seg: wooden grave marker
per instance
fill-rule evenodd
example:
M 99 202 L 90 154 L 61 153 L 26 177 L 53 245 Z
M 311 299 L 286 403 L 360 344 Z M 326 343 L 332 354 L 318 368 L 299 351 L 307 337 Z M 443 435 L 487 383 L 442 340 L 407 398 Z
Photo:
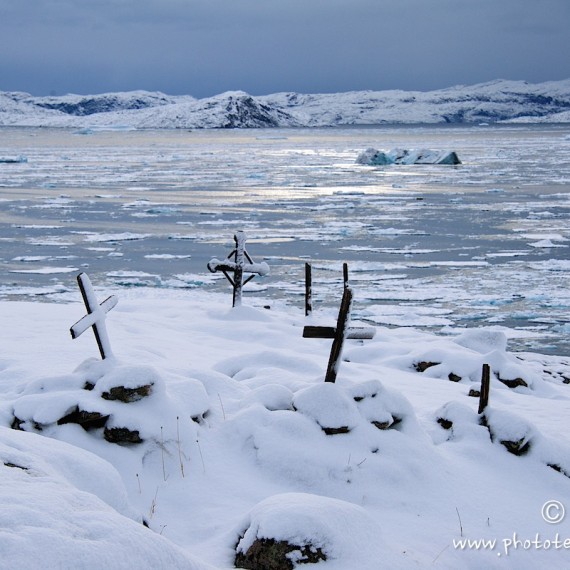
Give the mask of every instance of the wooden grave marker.
M 482 374 L 480 395 L 478 411 L 479 415 L 483 413 L 488 406 L 490 390 L 490 368 L 489 364 L 483 364 L 482 369 Z
M 310 263 L 306 262 L 305 265 L 305 316 L 309 316 L 312 312 L 312 267 Z M 348 265 L 345 261 L 343 264 L 343 285 L 345 289 L 349 286 L 348 269 Z
M 73 339 L 77 338 L 86 330 L 91 327 L 93 330 L 100 353 L 103 360 L 112 356 L 112 352 L 105 324 L 106 314 L 117 305 L 118 299 L 115 295 L 111 295 L 100 304 L 98 302 L 89 277 L 84 273 L 80 273 L 77 277 L 78 284 L 87 310 L 87 314 L 70 328 L 70 332 Z
M 255 263 L 248 253 L 245 248 L 246 234 L 242 231 L 238 231 L 234 236 L 236 247 L 223 262 L 214 257 L 207 265 L 209 271 L 215 273 L 219 271 L 223 272 L 225 276 L 233 287 L 233 307 L 241 305 L 243 286 L 257 275 L 263 276 L 269 274 L 269 265 L 265 262 Z M 244 279 L 244 273 L 249 273 L 250 275 Z M 233 272 L 233 277 L 229 275 Z
M 325 382 L 335 382 L 340 364 L 344 342 L 346 338 L 355 339 L 372 339 L 376 331 L 371 327 L 349 327 L 353 296 L 352 289 L 347 286 L 344 291 L 339 311 L 336 327 L 305 326 L 303 332 L 303 338 L 332 338 L 333 340 L 325 377 Z
M 309 316 L 312 312 L 312 267 L 309 263 L 305 263 L 305 316 Z

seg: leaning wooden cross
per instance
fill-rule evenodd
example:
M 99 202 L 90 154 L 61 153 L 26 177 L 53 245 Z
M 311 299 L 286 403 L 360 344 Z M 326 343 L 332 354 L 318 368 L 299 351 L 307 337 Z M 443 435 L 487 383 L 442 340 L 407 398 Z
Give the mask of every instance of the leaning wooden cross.
M 269 274 L 269 267 L 266 262 L 256 263 L 253 260 L 245 249 L 246 234 L 242 231 L 238 231 L 234 236 L 236 247 L 223 262 L 215 258 L 210 261 L 207 265 L 210 272 L 214 273 L 221 270 L 233 287 L 233 307 L 241 305 L 242 293 L 242 287 L 257 275 L 263 276 Z M 244 273 L 251 274 L 244 280 Z M 233 272 L 233 277 L 229 275 Z
M 375 333 L 375 329 L 368 327 L 349 327 L 353 295 L 351 287 L 346 286 L 344 290 L 338 317 L 336 327 L 328 327 L 308 326 L 304 327 L 303 334 L 303 338 L 333 338 L 333 342 L 330 353 L 329 360 L 325 377 L 325 382 L 335 382 L 340 364 L 344 342 L 346 338 L 359 339 L 372 339 Z
M 81 319 L 70 328 L 71 335 L 73 339 L 77 338 L 90 327 L 92 327 L 102 359 L 105 359 L 112 356 L 111 348 L 105 324 L 106 314 L 116 305 L 118 301 L 117 297 L 113 295 L 109 297 L 100 304 L 98 302 L 89 277 L 84 273 L 80 273 L 77 278 L 78 283 L 88 314 Z

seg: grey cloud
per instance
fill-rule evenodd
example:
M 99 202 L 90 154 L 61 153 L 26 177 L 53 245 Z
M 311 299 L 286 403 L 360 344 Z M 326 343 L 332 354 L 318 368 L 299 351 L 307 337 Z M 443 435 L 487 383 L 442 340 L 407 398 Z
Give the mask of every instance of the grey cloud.
M 232 89 L 242 89 L 257 94 L 288 90 L 305 92 L 396 88 L 424 90 L 461 83 L 472 83 L 501 77 L 537 81 L 570 77 L 569 39 L 570 3 L 566 0 L 395 0 L 97 0 L 82 1 L 68 0 L 10 2 L 0 0 L 0 90 L 21 89 L 40 94 L 52 91 L 96 92 L 139 88 L 205 96 Z

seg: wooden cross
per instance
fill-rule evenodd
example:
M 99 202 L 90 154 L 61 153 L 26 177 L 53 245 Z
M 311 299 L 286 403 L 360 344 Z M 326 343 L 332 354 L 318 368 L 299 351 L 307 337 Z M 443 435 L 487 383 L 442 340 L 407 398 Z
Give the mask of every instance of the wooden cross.
M 349 326 L 353 295 L 351 287 L 345 287 L 341 303 L 336 327 L 322 327 L 310 326 L 304 327 L 303 338 L 333 338 L 332 345 L 325 377 L 325 382 L 335 382 L 340 364 L 344 342 L 348 338 L 373 338 L 375 331 L 374 329 L 358 328 L 350 328 Z M 360 330 L 361 334 L 357 334 Z
M 266 262 L 256 263 L 253 260 L 245 249 L 246 234 L 242 231 L 238 231 L 234 236 L 236 247 L 223 262 L 215 258 L 210 261 L 207 265 L 210 272 L 222 271 L 232 286 L 233 288 L 233 307 L 241 305 L 242 293 L 242 287 L 257 275 L 263 276 L 269 274 L 269 267 Z M 244 281 L 244 273 L 251 273 Z M 233 277 L 229 275 L 233 272 Z
M 81 273 L 77 277 L 78 284 L 87 310 L 87 314 L 70 328 L 71 335 L 73 339 L 77 338 L 90 327 L 92 327 L 102 359 L 105 359 L 112 356 L 112 352 L 105 324 L 106 314 L 117 305 L 118 299 L 115 295 L 110 296 L 99 305 L 89 277 L 85 273 Z

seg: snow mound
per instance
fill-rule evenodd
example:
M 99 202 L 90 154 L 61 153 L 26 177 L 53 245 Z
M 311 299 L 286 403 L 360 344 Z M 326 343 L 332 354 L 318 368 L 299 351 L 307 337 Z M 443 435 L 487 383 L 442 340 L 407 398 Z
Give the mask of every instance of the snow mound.
M 279 565 L 270 566 L 266 564 L 255 566 L 259 568 L 293 568 L 295 563 L 302 563 L 312 556 L 312 562 L 327 560 L 326 568 L 358 568 L 366 564 L 369 556 L 381 559 L 386 549 L 378 523 L 361 507 L 341 500 L 304 493 L 286 493 L 273 496 L 259 503 L 249 512 L 241 526 L 240 537 L 236 550 L 236 564 L 255 557 L 255 547 L 263 548 L 263 540 L 289 544 L 292 548 L 281 560 Z
M 144 527 L 141 521 L 135 522 L 127 506 L 125 489 L 118 473 L 110 464 L 90 453 L 73 446 L 35 435 L 15 431 L 0 427 L 0 502 L 2 506 L 0 515 L 0 546 L 3 566 L 7 568 L 99 568 L 103 566 L 116 569 L 141 568 L 162 568 L 192 570 L 206 570 L 207 566 L 195 561 L 174 544 Z
M 74 374 L 38 380 L 29 384 L 22 395 L 12 402 L 13 418 L 11 426 L 16 429 L 40 433 L 57 438 L 69 433 L 72 426 L 77 434 L 85 432 L 96 439 L 104 438 L 109 443 L 126 445 L 175 439 L 172 427 L 165 431 L 166 426 L 173 426 L 173 418 L 179 418 L 186 428 L 192 431 L 192 419 L 199 421 L 208 412 L 209 400 L 203 384 L 187 377 L 174 398 L 167 393 L 164 381 L 155 369 L 149 366 L 121 364 L 113 358 L 104 360 L 89 359 L 79 366 Z

